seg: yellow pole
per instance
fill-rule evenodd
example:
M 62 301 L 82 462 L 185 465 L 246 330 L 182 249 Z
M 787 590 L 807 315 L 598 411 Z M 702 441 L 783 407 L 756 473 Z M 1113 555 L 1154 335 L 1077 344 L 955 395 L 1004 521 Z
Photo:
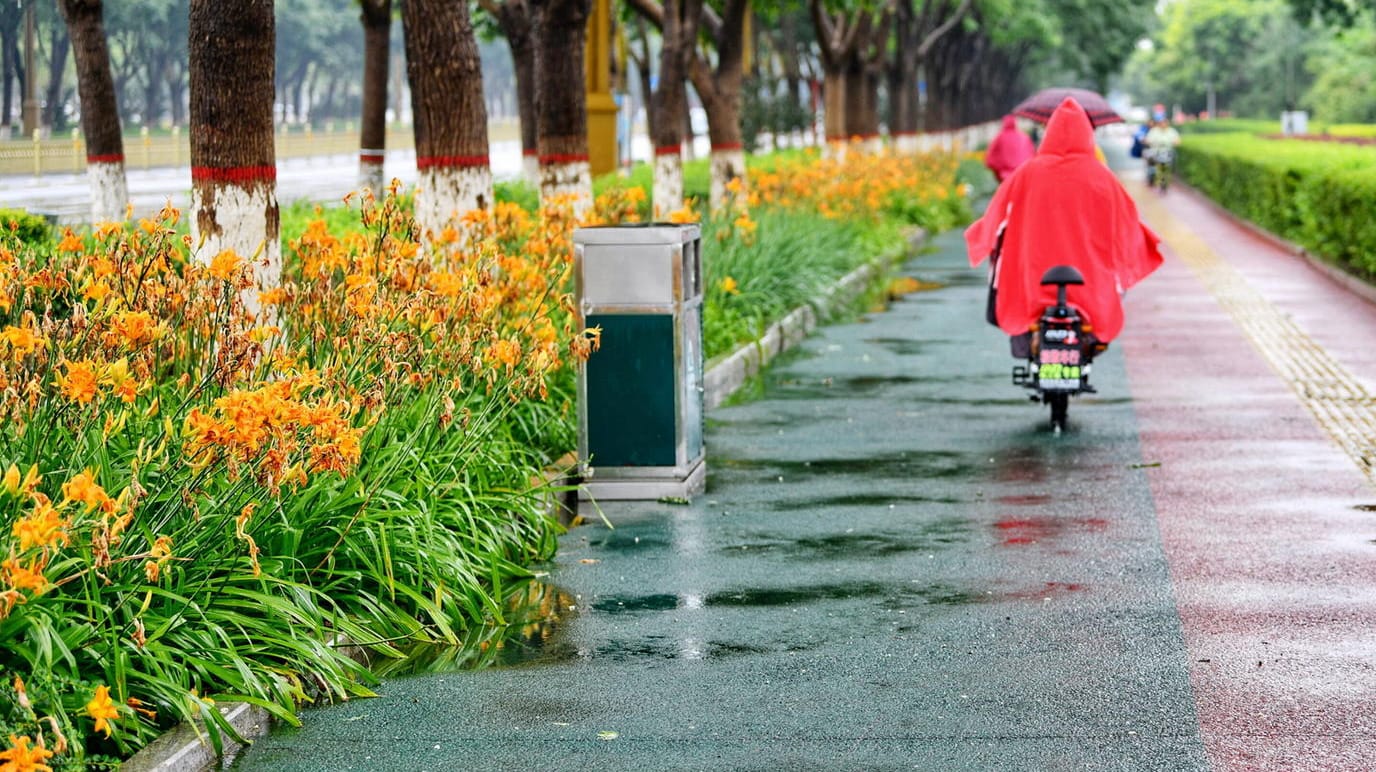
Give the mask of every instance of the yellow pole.
M 587 92 L 586 99 L 589 157 L 592 175 L 604 174 L 616 169 L 617 153 L 617 140 L 616 127 L 617 107 L 611 92 L 610 69 L 612 52 L 610 31 L 611 27 L 611 0 L 594 0 L 588 23 L 585 57 Z

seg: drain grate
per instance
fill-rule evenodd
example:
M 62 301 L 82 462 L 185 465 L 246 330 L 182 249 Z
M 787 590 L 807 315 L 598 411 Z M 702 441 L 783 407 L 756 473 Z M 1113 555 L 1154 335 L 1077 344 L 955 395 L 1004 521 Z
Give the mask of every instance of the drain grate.
M 1158 232 L 1212 294 L 1270 366 L 1286 381 L 1317 420 L 1371 481 L 1376 482 L 1376 396 L 1288 317 L 1256 291 L 1239 271 L 1215 254 L 1203 240 L 1168 214 L 1154 195 L 1139 198 L 1141 209 L 1150 212 L 1152 222 L 1163 226 Z

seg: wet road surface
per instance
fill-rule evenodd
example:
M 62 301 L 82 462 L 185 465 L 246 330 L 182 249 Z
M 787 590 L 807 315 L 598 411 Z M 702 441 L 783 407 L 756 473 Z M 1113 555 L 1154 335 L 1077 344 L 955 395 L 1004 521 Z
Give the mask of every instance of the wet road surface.
M 1047 430 L 1046 412 L 1010 384 L 1006 339 L 983 323 L 984 275 L 968 269 L 958 234 L 948 234 L 906 267 L 909 274 L 942 287 L 901 298 L 888 312 L 822 330 L 770 372 L 762 398 L 709 413 L 709 489 L 689 506 L 619 501 L 602 505 L 614 531 L 596 520 L 567 534 L 545 584 L 531 591 L 540 614 L 488 657 L 493 667 L 390 679 L 377 698 L 306 713 L 305 727 L 264 738 L 234 767 L 242 770 L 661 769 L 1369 769 L 1376 760 L 1371 713 L 1376 515 L 1353 507 L 1376 500 L 1364 477 L 1207 289 L 1182 253 L 1200 249 L 1185 236 L 1201 233 L 1219 260 L 1235 260 L 1226 224 L 1176 190 L 1166 200 L 1144 200 L 1144 214 L 1182 250 L 1130 297 L 1126 336 L 1094 364 L 1098 395 L 1071 401 L 1069 430 L 1058 438 Z M 1334 314 L 1376 319 L 1370 307 L 1341 294 L 1308 268 L 1277 283 L 1290 303 L 1302 284 Z M 1247 261 L 1268 247 L 1248 243 Z

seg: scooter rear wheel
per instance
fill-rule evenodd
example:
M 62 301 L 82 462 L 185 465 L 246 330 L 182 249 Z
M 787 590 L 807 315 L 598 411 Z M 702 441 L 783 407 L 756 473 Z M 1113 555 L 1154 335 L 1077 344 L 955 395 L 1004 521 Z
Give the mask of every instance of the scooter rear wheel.
M 1050 408 L 1050 425 L 1053 430 L 1059 431 L 1065 428 L 1068 410 L 1069 394 L 1062 392 L 1054 392 L 1045 395 L 1045 399 Z

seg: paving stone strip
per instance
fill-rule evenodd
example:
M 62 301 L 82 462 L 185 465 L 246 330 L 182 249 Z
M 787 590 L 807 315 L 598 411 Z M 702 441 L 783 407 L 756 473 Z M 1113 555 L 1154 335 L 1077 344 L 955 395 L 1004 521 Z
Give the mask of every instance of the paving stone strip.
M 1376 483 L 1376 411 L 1376 396 L 1369 392 L 1360 380 L 1308 335 L 1301 327 L 1259 293 L 1237 269 L 1222 259 L 1198 236 L 1166 213 L 1160 201 L 1149 195 L 1138 198 L 1151 221 L 1162 224 L 1162 236 L 1231 317 L 1251 343 L 1281 378 L 1285 380 L 1312 414 L 1369 479 Z

